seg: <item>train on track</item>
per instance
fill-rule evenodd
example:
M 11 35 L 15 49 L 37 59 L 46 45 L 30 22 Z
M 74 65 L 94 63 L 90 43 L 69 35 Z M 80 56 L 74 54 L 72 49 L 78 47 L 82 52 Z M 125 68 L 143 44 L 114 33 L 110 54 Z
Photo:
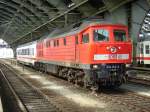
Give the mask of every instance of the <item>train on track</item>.
M 145 40 L 147 41 L 142 41 L 137 43 L 137 49 L 136 58 L 137 64 L 144 65 L 150 65 L 150 40 Z
M 37 69 L 43 71 L 50 72 L 59 76 L 65 78 L 70 82 L 77 84 L 83 85 L 85 87 L 93 87 L 108 86 L 119 87 L 126 79 L 126 64 L 130 64 L 132 59 L 132 44 L 128 35 L 128 30 L 127 26 L 120 24 L 115 24 L 99 21 L 101 22 L 97 22 L 90 21 L 82 23 L 79 27 L 74 28 L 64 29 L 55 31 L 48 35 L 36 41 L 32 42 L 19 46 L 16 51 L 17 56 L 17 60 L 22 63 L 33 66 Z

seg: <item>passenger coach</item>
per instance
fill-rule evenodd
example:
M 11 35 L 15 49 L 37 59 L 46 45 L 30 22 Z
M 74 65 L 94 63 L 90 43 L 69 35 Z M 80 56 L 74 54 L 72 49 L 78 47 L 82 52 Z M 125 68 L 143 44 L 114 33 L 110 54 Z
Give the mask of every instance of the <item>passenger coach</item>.
M 137 48 L 136 59 L 137 63 L 143 65 L 150 65 L 150 41 L 148 40 L 146 41 L 138 42 L 137 44 Z
M 33 42 L 31 42 L 17 47 L 19 48 L 16 49 L 17 59 L 20 63 L 22 63 L 28 65 L 34 66 L 35 64 L 37 53 L 36 54 L 37 49 L 36 51 L 36 46 L 37 42 L 35 41 Z

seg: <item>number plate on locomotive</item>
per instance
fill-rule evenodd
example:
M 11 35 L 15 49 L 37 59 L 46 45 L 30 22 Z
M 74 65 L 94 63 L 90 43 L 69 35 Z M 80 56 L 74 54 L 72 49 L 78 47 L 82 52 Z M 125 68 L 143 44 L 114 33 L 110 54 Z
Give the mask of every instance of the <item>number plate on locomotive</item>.
M 94 56 L 94 60 L 105 60 L 114 59 L 121 60 L 125 60 L 129 59 L 129 54 L 95 54 Z
M 117 54 L 110 54 L 109 57 L 109 59 L 117 59 Z

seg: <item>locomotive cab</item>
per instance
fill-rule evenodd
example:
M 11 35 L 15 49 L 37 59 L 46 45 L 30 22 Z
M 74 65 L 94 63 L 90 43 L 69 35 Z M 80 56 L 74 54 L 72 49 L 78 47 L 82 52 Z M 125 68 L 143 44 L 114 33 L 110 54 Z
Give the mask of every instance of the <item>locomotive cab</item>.
M 92 29 L 92 41 L 91 64 L 91 68 L 93 72 L 93 75 L 96 74 L 96 80 L 98 79 L 99 84 L 106 85 L 104 84 L 117 85 L 121 85 L 123 81 L 124 80 L 126 79 L 125 72 L 125 64 L 127 64 L 131 63 L 131 57 L 132 51 L 131 53 L 132 47 L 131 42 L 128 35 L 128 31 L 126 26 L 120 25 L 106 25 L 102 26 L 94 26 Z

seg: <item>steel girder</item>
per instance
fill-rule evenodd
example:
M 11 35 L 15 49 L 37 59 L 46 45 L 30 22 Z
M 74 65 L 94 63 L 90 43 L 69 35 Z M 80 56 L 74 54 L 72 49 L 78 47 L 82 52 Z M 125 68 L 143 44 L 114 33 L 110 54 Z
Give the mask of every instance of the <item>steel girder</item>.
M 44 22 L 48 20 L 48 18 L 46 14 L 42 11 L 37 8 L 36 7 L 35 5 L 29 2 L 30 0 L 29 1 L 25 0 L 27 1 L 19 0 L 11 0 L 19 4 L 22 4 L 22 7 L 24 7 L 28 9 L 33 13 Z
M 97 10 L 93 7 L 87 2 L 88 3 L 86 3 L 83 5 L 79 7 L 78 8 L 79 11 L 84 14 L 85 17 L 87 17 L 96 12 Z M 84 0 L 70 0 L 76 4 L 78 4 Z
M 48 7 L 48 3 L 47 5 L 43 0 L 35 0 L 37 1 L 33 0 L 30 0 L 31 3 L 37 6 L 37 8 L 43 11 L 43 12 L 49 16 L 49 18 L 51 18 L 57 14 L 57 13 L 54 9 L 49 6 Z M 57 1 L 55 0 L 54 0 L 52 1 Z
M 32 34 L 31 33 L 33 34 L 35 38 L 33 39 L 37 39 L 40 38 L 39 33 L 39 31 L 42 35 L 44 33 L 40 31 L 44 31 L 45 32 L 50 30 L 51 29 L 47 29 L 51 22 L 52 23 L 54 21 L 55 21 L 59 18 L 65 15 L 66 14 L 70 13 L 72 11 L 82 5 L 86 3 L 87 2 L 89 1 L 87 0 L 83 0 L 83 1 L 70 8 L 64 12 L 59 14 L 59 15 L 54 16 L 53 18 L 43 24 L 38 27 L 34 29 L 30 32 L 29 32 L 21 37 L 18 38 L 10 43 L 13 47 L 14 46 L 17 44 L 22 44 L 24 43 L 20 41 L 24 39 L 22 38 L 30 38 L 28 37 Z M 23 42 L 27 42 L 29 41 L 25 41 Z
M 39 14 L 39 15 L 38 19 L 41 20 L 41 16 L 42 18 L 41 14 L 37 13 L 39 11 L 34 11 L 36 10 L 35 7 L 31 6 L 33 7 L 29 7 L 30 6 L 26 4 L 22 4 L 24 5 L 28 7 L 29 8 L 24 7 L 26 8 L 23 9 L 22 5 L 20 8 L 20 6 L 15 4 L 16 3 L 13 3 L 17 1 L 12 0 L 14 1 L 12 2 L 13 1 L 9 1 L 5 0 L 7 1 L 2 0 L 3 2 L 0 2 L 1 3 L 2 3 L 6 6 L 8 7 L 8 6 L 12 8 L 13 9 L 19 10 L 19 12 L 14 12 L 14 21 L 17 27 L 21 27 L 18 29 L 22 29 L 23 25 L 21 24 L 28 24 L 28 26 L 23 28 L 27 28 L 29 30 L 27 31 L 32 30 L 28 28 L 30 27 L 35 28 L 37 26 L 41 24 L 42 23 L 41 21 L 37 21 L 37 18 L 35 19 L 36 16 L 32 14 Z M 25 10 L 26 9 L 30 9 L 31 8 L 33 9 L 30 11 Z M 21 5 L 22 2 L 20 1 L 21 2 L 17 2 L 17 3 Z M 30 17 L 29 13 L 33 15 L 34 16 Z M 13 18 L 13 13 L 11 13 L 11 17 Z M 21 25 L 18 25 L 19 22 Z M 20 0 L 16 0 L 18 1 Z M 10 15 L 9 13 L 8 15 Z M 33 27 L 34 25 L 35 27 Z M 35 13 L 32 13 L 33 12 Z M 6 14 L 5 15 L 6 17 Z M 45 22 L 45 19 L 44 20 Z M 33 22 L 35 23 L 32 23 Z M 24 33 L 24 30 L 23 31 Z
M 59 12 L 60 13 L 61 13 L 67 10 L 68 9 L 65 3 L 64 4 L 64 0 L 47 0 L 47 2 L 48 2 L 55 7 L 56 7 L 56 8 Z
M 147 0 L 147 1 L 150 6 L 150 0 Z
M 92 0 L 41 0 L 0 0 L 0 10 L 7 12 L 0 15 L 0 20 L 2 21 L 7 20 L 4 22 L 11 21 L 14 17 L 12 25 L 9 31 L 8 30 L 8 35 L 9 35 L 13 32 L 19 32 L 14 35 L 11 36 L 13 36 L 11 41 L 7 35 L 7 39 L 11 45 L 15 46 L 19 44 L 22 44 L 29 41 L 39 39 L 46 32 L 50 32 L 53 28 L 66 26 L 70 24 L 75 24 L 77 21 L 77 23 L 81 20 L 88 17 L 94 16 L 98 14 L 107 10 L 112 11 L 124 4 L 133 0 L 123 0 L 125 1 L 119 0 L 101 0 L 102 6 L 100 4 L 98 7 L 94 7 Z
M 20 9 L 20 6 L 18 5 L 16 5 L 16 3 L 19 4 L 23 3 L 22 4 L 21 8 L 22 7 L 20 10 L 20 12 L 24 13 L 27 17 L 30 17 L 30 14 L 35 21 L 38 19 L 38 22 L 41 21 L 42 21 L 40 16 L 42 15 L 38 14 L 38 10 L 35 8 L 37 7 L 35 7 L 31 4 L 25 2 L 24 4 L 22 0 L 16 0 L 18 1 L 14 0 L 10 0 L 12 1 L 8 1 L 7 4 L 12 7 L 16 9 L 17 11 L 19 7 Z M 39 22 L 41 23 L 43 22 Z
M 15 24 L 18 23 L 20 24 L 20 26 L 16 25 L 19 27 L 20 27 L 20 30 L 22 26 L 23 28 L 22 24 L 25 24 L 29 26 L 31 23 L 32 25 L 32 23 L 29 18 L 28 18 L 24 15 L 20 13 L 18 13 L 15 15 L 15 11 L 13 14 L 13 12 L 9 12 L 9 10 L 7 11 L 3 9 L 2 8 L 2 11 L 0 7 L 1 15 L 2 16 L 4 16 L 5 14 L 5 18 L 7 15 L 8 19 L 8 20 L 12 21 L 12 17 L 13 18 L 15 19 L 13 21 Z M 16 17 L 14 18 L 14 14 Z M 3 14 L 4 15 L 2 15 L 2 14 Z
M 28 12 L 28 11 L 25 10 L 25 9 L 24 10 L 21 8 L 19 13 L 22 15 L 17 17 L 19 17 L 24 21 L 24 19 L 30 21 L 33 23 L 36 24 L 36 21 L 37 19 L 32 18 L 30 16 L 27 15 L 30 15 L 31 13 Z M 0 11 L 2 9 L 5 12 L 5 11 L 8 12 L 14 15 L 17 13 L 17 10 L 12 8 L 12 7 L 9 7 L 9 6 L 0 5 Z M 20 17 L 23 16 L 23 18 Z M 19 9 L 19 8 L 18 8 Z M 17 15 L 16 15 L 17 16 Z
M 7 1 L 3 2 L 0 2 L 0 4 L 4 4 L 0 6 L 1 7 L 2 7 L 7 11 L 14 13 L 14 14 L 17 13 L 17 9 L 18 10 L 20 6 L 15 4 L 16 3 L 14 3 L 10 1 L 9 2 Z M 22 16 L 26 16 L 26 18 L 30 19 L 28 16 L 29 13 L 27 13 L 29 12 L 21 9 L 20 12 L 24 15 Z M 34 22 L 32 19 L 30 20 L 33 22 Z M 3 1 L 5 0 L 1 0 Z M 33 17 L 35 17 L 34 15 Z M 6 9 L 6 7 L 7 7 L 7 8 Z
M 114 10 L 128 2 L 134 1 L 132 0 L 103 0 L 104 3 L 107 8 L 110 12 L 114 11 Z

